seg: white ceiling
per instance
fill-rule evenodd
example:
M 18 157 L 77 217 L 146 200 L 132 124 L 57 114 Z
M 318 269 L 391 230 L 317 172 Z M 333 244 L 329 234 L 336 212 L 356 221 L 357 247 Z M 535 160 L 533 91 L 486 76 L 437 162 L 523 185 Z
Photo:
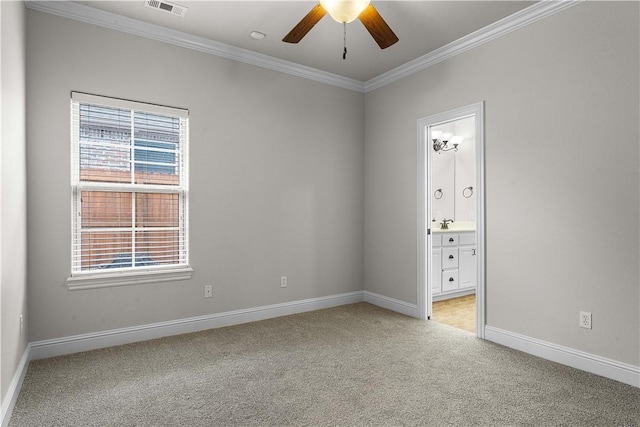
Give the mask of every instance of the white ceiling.
M 342 60 L 343 42 L 343 27 L 327 15 L 297 44 L 283 43 L 282 39 L 317 2 L 311 1 L 210 1 L 176 0 L 171 2 L 188 8 L 186 16 L 181 17 L 145 6 L 144 0 L 115 1 L 75 1 L 90 7 L 191 34 L 360 81 L 365 82 L 369 80 L 536 3 L 532 1 L 375 1 L 371 2 L 400 39 L 398 43 L 384 50 L 380 49 L 360 22 L 356 20 L 347 25 L 347 42 L 348 54 L 346 60 Z M 265 40 L 254 40 L 249 35 L 253 30 L 267 34 Z

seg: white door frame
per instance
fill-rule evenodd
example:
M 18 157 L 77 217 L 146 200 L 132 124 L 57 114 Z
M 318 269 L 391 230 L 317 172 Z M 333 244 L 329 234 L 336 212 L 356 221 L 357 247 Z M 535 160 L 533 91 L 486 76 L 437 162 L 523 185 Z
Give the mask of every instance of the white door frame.
M 485 312 L 485 240 L 484 151 L 484 101 L 467 106 L 419 119 L 417 123 L 418 147 L 418 277 L 418 311 L 420 319 L 430 319 L 432 306 L 431 275 L 432 247 L 431 224 L 431 198 L 425 196 L 431 193 L 432 178 L 431 173 L 432 152 L 429 131 L 432 126 L 468 117 L 475 116 L 476 174 L 476 223 L 477 254 L 476 327 L 478 338 L 484 338 Z

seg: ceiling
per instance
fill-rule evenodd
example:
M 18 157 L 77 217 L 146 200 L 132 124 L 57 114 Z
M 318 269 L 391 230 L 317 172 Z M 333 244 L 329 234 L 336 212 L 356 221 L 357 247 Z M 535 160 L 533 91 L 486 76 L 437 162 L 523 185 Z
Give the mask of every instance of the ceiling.
M 327 14 L 297 45 L 280 41 L 311 9 L 317 1 L 216 1 L 168 0 L 188 9 L 185 17 L 146 7 L 144 0 L 115 1 L 91 1 L 74 2 L 149 23 L 184 32 L 363 82 L 369 80 L 536 3 L 528 1 L 371 1 L 375 7 L 399 38 L 399 42 L 383 51 L 379 48 L 362 24 L 357 20 L 347 25 L 347 58 L 343 61 L 343 27 Z M 251 31 L 258 31 L 267 35 L 262 41 L 250 38 Z

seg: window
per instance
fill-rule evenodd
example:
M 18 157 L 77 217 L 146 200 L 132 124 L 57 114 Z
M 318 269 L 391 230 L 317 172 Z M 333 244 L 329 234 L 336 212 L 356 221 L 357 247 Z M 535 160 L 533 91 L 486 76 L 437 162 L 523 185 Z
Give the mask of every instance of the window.
M 67 282 L 70 288 L 75 289 L 189 278 L 191 270 L 188 264 L 188 111 L 179 109 L 73 92 L 71 102 L 72 269 Z

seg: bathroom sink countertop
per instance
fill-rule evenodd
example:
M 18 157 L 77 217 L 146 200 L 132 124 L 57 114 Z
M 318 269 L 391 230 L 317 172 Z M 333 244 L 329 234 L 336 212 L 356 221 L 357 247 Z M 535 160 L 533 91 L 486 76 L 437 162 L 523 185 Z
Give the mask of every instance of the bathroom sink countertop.
M 437 223 L 433 223 L 432 230 L 433 233 L 448 233 L 469 232 L 476 231 L 476 226 L 475 222 L 456 222 L 448 224 L 448 229 L 444 229 L 444 230 L 440 228 L 440 222 L 435 222 Z

